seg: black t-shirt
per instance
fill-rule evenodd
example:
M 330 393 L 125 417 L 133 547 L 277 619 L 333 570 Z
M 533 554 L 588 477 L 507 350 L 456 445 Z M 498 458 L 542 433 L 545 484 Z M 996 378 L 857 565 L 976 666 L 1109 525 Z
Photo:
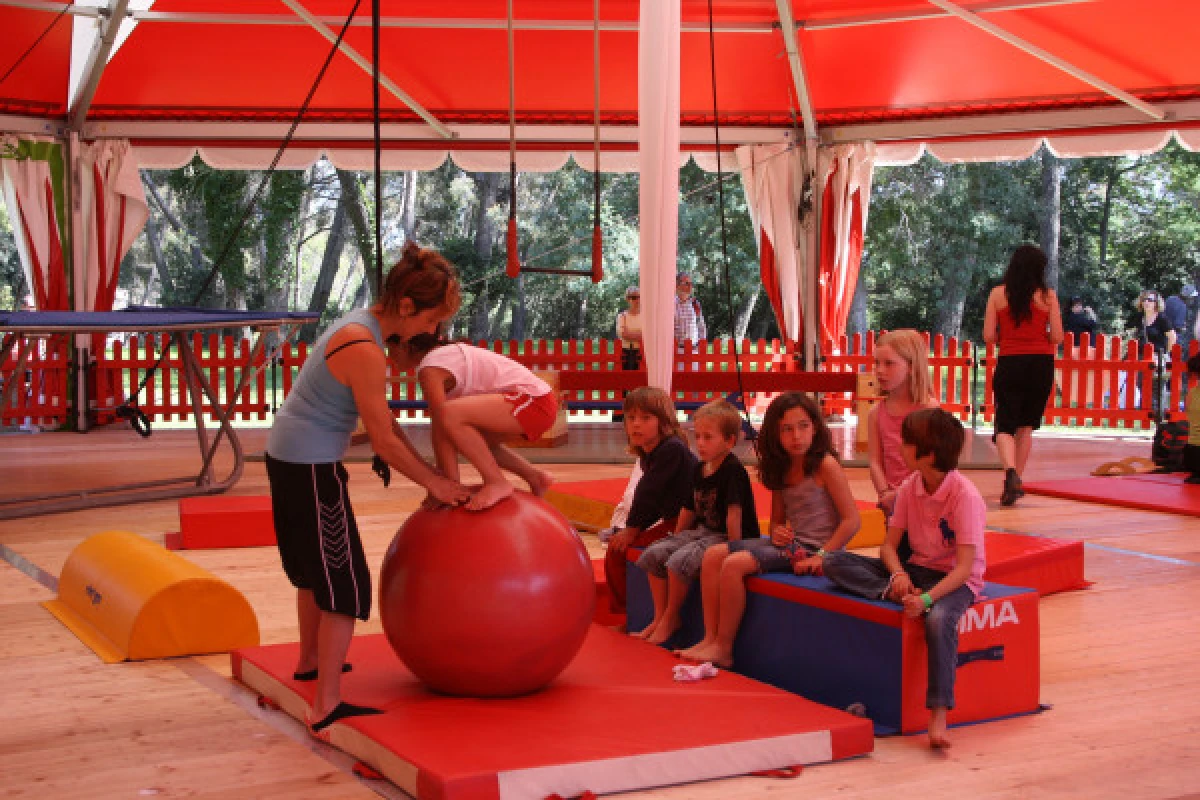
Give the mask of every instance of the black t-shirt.
M 742 510 L 742 539 L 758 538 L 760 534 L 752 487 L 748 473 L 736 455 L 729 453 L 719 467 L 711 475 L 703 476 L 703 463 L 697 463 L 694 473 L 694 489 L 684 507 L 694 512 L 696 516 L 695 525 L 702 525 L 710 531 L 726 533 L 728 507 L 738 504 Z
M 637 485 L 626 522 L 627 526 L 644 530 L 660 520 L 675 517 L 691 496 L 693 488 L 692 478 L 697 461 L 686 444 L 677 437 L 671 436 L 660 442 L 654 450 L 641 457 L 640 462 L 644 473 Z
M 1078 337 L 1084 333 L 1087 333 L 1094 337 L 1097 329 L 1097 320 L 1086 311 L 1075 312 L 1068 310 L 1063 316 L 1063 326 L 1065 332 L 1072 333 Z
M 1150 325 L 1146 325 L 1144 315 L 1138 313 L 1131 322 L 1135 332 L 1134 337 L 1142 344 L 1148 343 L 1153 345 L 1157 353 L 1165 353 L 1167 349 L 1167 336 L 1173 329 L 1165 314 L 1159 313 Z

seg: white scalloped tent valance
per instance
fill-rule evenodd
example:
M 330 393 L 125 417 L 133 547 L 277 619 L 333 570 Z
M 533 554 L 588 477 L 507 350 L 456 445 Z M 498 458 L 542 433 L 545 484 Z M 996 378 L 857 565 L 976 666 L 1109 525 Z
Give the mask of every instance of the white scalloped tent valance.
M 276 149 L 264 147 L 182 146 L 139 143 L 134 149 L 139 167 L 146 169 L 177 169 L 186 165 L 198 154 L 206 164 L 216 169 L 266 170 L 276 155 Z M 509 154 L 507 150 L 461 149 L 384 150 L 381 155 L 382 169 L 386 171 L 429 171 L 441 167 L 448 157 L 466 172 L 509 172 Z M 369 148 L 313 148 L 299 147 L 286 150 L 280 160 L 277 169 L 301 170 L 309 168 L 323 156 L 339 169 L 368 171 L 374 168 L 374 152 Z M 516 161 L 518 171 L 544 173 L 562 169 L 571 158 L 584 170 L 593 171 L 594 150 L 574 150 L 517 150 Z M 600 158 L 602 172 L 609 173 L 636 173 L 638 169 L 638 152 L 630 150 L 602 151 Z M 704 171 L 715 172 L 717 168 L 716 152 L 711 151 L 681 152 L 680 167 L 692 160 Z M 722 171 L 736 170 L 734 154 L 722 154 Z
M 1059 158 L 1075 158 L 1149 154 L 1164 148 L 1173 136 L 1187 150 L 1200 153 L 1200 128 L 1135 130 L 1104 133 L 1064 134 L 986 139 L 885 142 L 877 144 L 875 166 L 910 166 L 927 153 L 945 163 L 974 163 L 1024 160 L 1034 155 L 1044 143 Z M 150 169 L 175 169 L 186 165 L 196 155 L 216 169 L 267 169 L 277 150 L 271 147 L 226 147 L 215 145 L 187 146 L 141 143 L 134 148 L 139 167 Z M 467 172 L 508 172 L 510 158 L 507 149 L 452 149 L 416 148 L 383 150 L 381 160 L 384 171 L 428 171 L 441 167 L 448 157 Z M 362 171 L 374 169 L 374 153 L 369 147 L 321 148 L 300 147 L 286 150 L 280 161 L 279 169 L 307 169 L 323 156 L 337 168 Z M 591 148 L 576 150 L 517 150 L 517 168 L 523 172 L 551 172 L 564 167 L 571 158 L 582 170 L 593 171 L 594 152 Z M 638 153 L 634 150 L 608 150 L 601 152 L 601 170 L 607 173 L 633 173 L 638 171 Z M 707 173 L 717 171 L 716 151 L 699 150 L 681 153 L 681 168 L 690 160 Z M 736 169 L 735 157 L 730 153 L 721 155 L 721 170 L 731 172 Z

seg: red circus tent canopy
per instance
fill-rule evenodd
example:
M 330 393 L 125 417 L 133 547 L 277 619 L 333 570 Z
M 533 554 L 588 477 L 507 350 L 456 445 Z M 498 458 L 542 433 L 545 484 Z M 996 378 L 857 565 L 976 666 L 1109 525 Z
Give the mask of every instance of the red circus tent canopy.
M 794 17 L 804 81 L 818 128 L 835 137 L 886 140 L 1029 130 L 1188 123 L 1200 119 L 1200 61 L 1193 50 L 1200 10 L 1192 0 L 1023 0 L 958 3 L 959 7 L 1078 70 L 1066 72 L 925 0 L 713 0 L 719 119 L 733 144 L 766 141 L 765 130 L 783 131 L 799 124 L 803 109 L 780 21 L 781 5 Z M 110 59 L 103 69 L 80 130 L 83 135 L 197 141 L 276 138 L 301 104 L 330 44 L 281 0 L 133 0 Z M 506 141 L 508 113 L 506 0 L 384 0 L 381 72 L 430 114 L 468 140 Z M 516 116 L 525 140 L 590 142 L 593 98 L 592 3 L 587 0 L 515 0 Z M 88 72 L 85 34 L 95 29 L 97 9 L 77 3 L 0 85 L 0 130 L 32 132 L 37 123 L 66 121 L 72 109 L 72 69 L 80 82 Z M 605 140 L 636 142 L 638 5 L 637 0 L 601 0 L 600 95 Z M 348 59 L 338 57 L 317 92 L 299 137 L 312 142 L 370 139 L 371 97 L 369 77 Z M 683 0 L 680 105 L 685 144 L 711 141 L 713 102 L 706 0 Z M 36 0 L 0 0 L 1 75 L 42 35 L 64 4 Z M 443 141 L 411 109 L 386 90 L 381 101 L 393 140 Z M 348 0 L 304 0 L 297 4 L 336 31 L 353 4 Z M 364 1 L 346 43 L 370 58 L 370 2 Z M 1130 107 L 1079 76 L 1096 78 L 1166 112 L 1157 119 Z

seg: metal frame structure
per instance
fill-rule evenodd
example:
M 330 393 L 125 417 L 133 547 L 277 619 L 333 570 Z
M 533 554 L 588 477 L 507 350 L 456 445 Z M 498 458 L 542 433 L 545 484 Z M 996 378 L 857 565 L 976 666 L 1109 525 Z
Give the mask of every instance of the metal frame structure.
M 247 364 L 243 367 L 233 395 L 238 396 L 262 367 L 253 366 L 264 352 L 267 332 L 283 332 L 278 341 L 286 341 L 298 326 L 320 317 L 314 313 L 292 313 L 285 317 L 269 312 L 242 312 L 232 321 L 228 313 L 212 320 L 179 312 L 179 320 L 170 323 L 137 321 L 137 314 L 129 314 L 129 324 L 114 325 L 112 318 L 120 312 L 50 312 L 54 317 L 70 316 L 77 319 L 71 323 L 39 322 L 49 314 L 26 312 L 0 317 L 1 352 L 9 352 L 15 345 L 19 351 L 12 371 L 6 377 L 0 399 L 0 416 L 12 405 L 17 381 L 12 379 L 24 372 L 32 341 L 53 336 L 111 332 L 160 333 L 168 335 L 168 348 L 174 344 L 180 355 L 196 426 L 201 465 L 196 475 L 45 494 L 0 498 L 0 520 L 166 499 L 221 493 L 235 485 L 242 475 L 245 459 L 241 444 L 231 420 L 231 409 L 223 407 L 211 383 L 199 365 L 189 334 L 196 331 L 248 326 L 257 332 Z M 227 476 L 219 479 L 214 475 L 213 460 L 223 438 L 227 438 L 234 462 Z M 203 402 L 206 397 L 219 424 L 211 440 L 204 418 Z

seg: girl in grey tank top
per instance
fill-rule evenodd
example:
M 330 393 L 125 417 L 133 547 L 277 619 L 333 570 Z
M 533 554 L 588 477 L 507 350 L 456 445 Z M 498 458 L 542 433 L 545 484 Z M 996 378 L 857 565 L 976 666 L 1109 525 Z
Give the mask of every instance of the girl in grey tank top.
M 730 668 L 733 661 L 733 643 L 745 609 L 746 595 L 744 579 L 755 574 L 774 572 L 819 575 L 826 551 L 843 548 L 860 527 L 859 512 L 844 471 L 833 453 L 832 436 L 816 403 L 806 395 L 790 391 L 776 398 L 766 412 L 759 440 L 760 457 L 759 468 L 761 482 L 773 492 L 770 536 L 748 540 L 740 539 L 710 547 L 704 554 L 701 575 L 705 602 L 717 601 L 716 627 L 706 631 L 704 641 L 678 653 L 685 657 Z M 708 608 L 706 619 L 714 617 Z

